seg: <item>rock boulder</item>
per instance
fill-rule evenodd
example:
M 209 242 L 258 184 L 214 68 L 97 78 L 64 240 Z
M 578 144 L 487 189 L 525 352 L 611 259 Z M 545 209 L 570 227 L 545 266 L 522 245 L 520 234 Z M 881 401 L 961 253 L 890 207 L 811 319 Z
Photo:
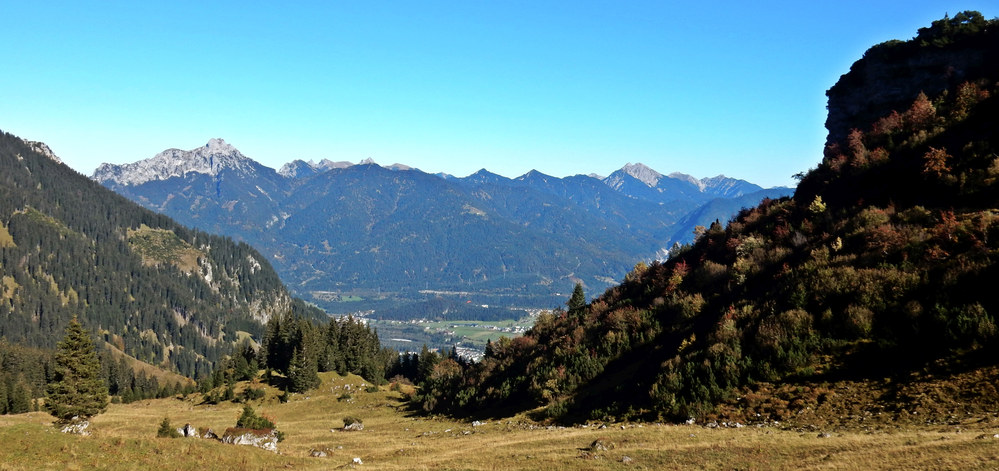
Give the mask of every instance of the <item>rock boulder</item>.
M 273 452 L 277 452 L 277 435 L 273 429 L 256 429 L 234 428 L 227 428 L 221 440 L 224 443 L 254 446 L 268 450 Z

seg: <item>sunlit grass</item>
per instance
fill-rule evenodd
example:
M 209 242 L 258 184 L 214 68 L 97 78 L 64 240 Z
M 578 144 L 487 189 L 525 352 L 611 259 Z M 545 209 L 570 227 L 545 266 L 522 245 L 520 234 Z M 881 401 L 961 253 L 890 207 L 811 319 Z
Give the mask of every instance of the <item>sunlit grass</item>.
M 365 392 L 360 377 L 323 374 L 323 386 L 308 394 L 295 394 L 287 404 L 277 402 L 277 389 L 267 387 L 267 397 L 253 404 L 259 414 L 270 416 L 288 437 L 278 445 L 279 453 L 196 438 L 156 439 L 156 431 L 164 416 L 177 428 L 189 423 L 197 427 L 210 427 L 220 434 L 234 425 L 243 405 L 239 404 L 200 405 L 197 393 L 188 397 L 140 401 L 125 405 L 114 405 L 93 420 L 91 437 L 65 436 L 51 427 L 51 417 L 42 412 L 0 417 L 0 469 L 329 469 L 349 465 L 355 456 L 363 460 L 362 469 L 418 470 L 427 469 L 859 469 L 987 469 L 999 467 L 999 440 L 990 437 L 996 430 L 903 429 L 894 433 L 834 432 L 826 439 L 813 432 L 786 431 L 768 427 L 716 428 L 682 425 L 633 424 L 563 428 L 532 424 L 521 416 L 491 421 L 477 427 L 465 421 L 422 417 L 406 411 L 401 394 L 384 387 L 373 393 Z M 340 431 L 344 415 L 362 418 L 365 428 L 357 433 Z M 328 458 L 311 458 L 308 453 L 315 448 L 333 450 Z M 586 450 L 598 437 L 611 447 L 607 450 Z M 340 400 L 349 384 L 351 400 Z M 977 439 L 984 432 L 989 438 Z

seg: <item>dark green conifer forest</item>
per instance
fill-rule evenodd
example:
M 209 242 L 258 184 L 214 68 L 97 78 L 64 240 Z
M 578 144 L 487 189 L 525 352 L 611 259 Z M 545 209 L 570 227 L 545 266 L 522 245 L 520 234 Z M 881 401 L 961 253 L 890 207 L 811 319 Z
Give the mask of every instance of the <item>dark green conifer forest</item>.
M 77 315 L 98 348 L 102 375 L 110 394 L 123 401 L 167 395 L 185 388 L 183 384 L 159 384 L 156 378 L 133 370 L 121 353 L 191 378 L 208 377 L 221 363 L 230 361 L 242 331 L 259 341 L 263 336 L 268 318 L 289 315 L 315 320 L 326 319 L 324 312 L 290 297 L 266 259 L 248 245 L 179 226 L 168 218 L 139 207 L 37 151 L 28 142 L 7 133 L 0 133 L 0 383 L 0 412 L 22 412 L 32 409 L 32 399 L 44 396 L 46 384 L 57 379 L 52 354 L 72 318 Z

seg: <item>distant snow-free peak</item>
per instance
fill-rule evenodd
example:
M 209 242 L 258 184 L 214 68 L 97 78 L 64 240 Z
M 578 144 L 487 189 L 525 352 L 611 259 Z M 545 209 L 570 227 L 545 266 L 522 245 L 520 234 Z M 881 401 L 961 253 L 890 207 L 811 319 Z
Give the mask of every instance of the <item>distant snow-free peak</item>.
M 649 186 L 650 187 L 655 187 L 663 176 L 663 175 L 656 171 L 641 163 L 634 163 L 636 164 L 627 163 L 621 170 Z
M 698 179 L 690 175 L 678 172 L 673 172 L 668 175 L 668 177 L 678 180 L 685 181 L 694 185 L 698 188 L 699 191 L 703 192 L 706 186 L 704 180 Z
M 102 183 L 113 182 L 123 185 L 140 185 L 149 181 L 164 180 L 174 177 L 181 177 L 189 173 L 216 175 L 225 168 L 251 173 L 255 162 L 244 155 L 237 149 L 220 138 L 213 138 L 206 145 L 190 150 L 183 150 L 172 148 L 159 153 L 153 157 L 133 163 L 120 165 L 104 163 L 94 172 L 92 179 Z

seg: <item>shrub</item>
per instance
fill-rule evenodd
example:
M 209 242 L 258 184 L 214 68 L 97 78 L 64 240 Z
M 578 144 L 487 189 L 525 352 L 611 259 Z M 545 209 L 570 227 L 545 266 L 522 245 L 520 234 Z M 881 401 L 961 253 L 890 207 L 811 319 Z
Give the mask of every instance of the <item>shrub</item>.
M 236 426 L 237 428 L 258 429 L 275 429 L 276 427 L 273 421 L 265 417 L 257 416 L 253 408 L 246 404 L 243 409 L 241 416 L 237 419 Z
M 157 437 L 164 438 L 178 438 L 182 435 L 172 426 L 168 417 L 165 417 L 161 423 L 159 428 L 157 432 Z
M 246 388 L 243 392 L 244 399 L 248 401 L 263 398 L 266 392 L 261 388 Z

